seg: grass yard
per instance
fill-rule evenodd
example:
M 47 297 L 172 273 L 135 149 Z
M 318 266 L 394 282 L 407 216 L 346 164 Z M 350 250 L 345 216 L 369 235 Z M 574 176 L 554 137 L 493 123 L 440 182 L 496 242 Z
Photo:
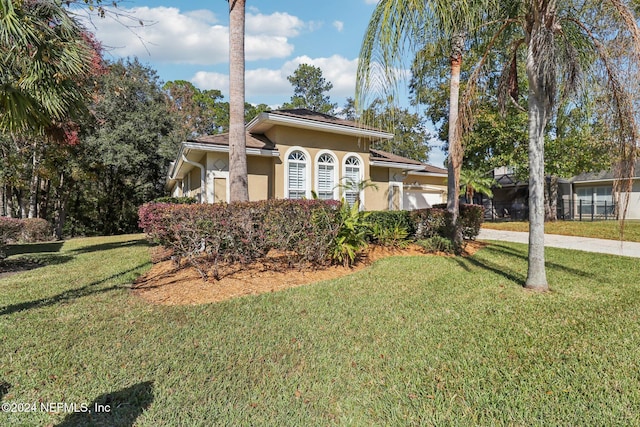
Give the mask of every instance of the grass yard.
M 547 248 L 548 275 L 553 291 L 542 295 L 522 290 L 526 269 L 526 246 L 515 244 L 492 244 L 469 258 L 423 256 L 386 258 L 350 276 L 288 290 L 200 306 L 153 306 L 130 294 L 129 283 L 150 267 L 149 249 L 139 235 L 71 240 L 61 245 L 29 245 L 13 247 L 13 254 L 44 260 L 50 265 L 0 279 L 0 401 L 11 409 L 25 403 L 57 403 L 109 407 L 110 413 L 72 413 L 59 410 L 0 413 L 0 425 L 137 425 L 144 426 L 177 425 L 417 425 L 640 425 L 640 270 L 635 259 Z
M 587 237 L 616 240 L 620 239 L 620 223 L 617 221 L 558 221 L 545 223 L 545 233 L 562 235 Z M 529 232 L 529 222 L 513 222 L 484 222 L 481 227 L 486 228 L 500 230 Z M 640 242 L 640 220 L 626 220 L 624 227 L 624 240 L 632 242 Z

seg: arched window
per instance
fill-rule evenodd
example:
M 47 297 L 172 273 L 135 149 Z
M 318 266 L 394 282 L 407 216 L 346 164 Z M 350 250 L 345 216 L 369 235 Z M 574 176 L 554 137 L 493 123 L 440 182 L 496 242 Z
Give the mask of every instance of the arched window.
M 345 159 L 344 168 L 344 196 L 349 205 L 353 205 L 359 197 L 359 185 L 362 180 L 362 165 L 360 159 L 354 156 L 350 156 Z
M 287 197 L 291 199 L 301 199 L 307 196 L 307 156 L 304 152 L 297 150 L 290 152 L 287 158 Z
M 326 200 L 336 199 L 336 187 L 337 183 L 336 162 L 335 158 L 329 153 L 321 153 L 317 159 L 317 185 L 316 187 L 318 198 Z

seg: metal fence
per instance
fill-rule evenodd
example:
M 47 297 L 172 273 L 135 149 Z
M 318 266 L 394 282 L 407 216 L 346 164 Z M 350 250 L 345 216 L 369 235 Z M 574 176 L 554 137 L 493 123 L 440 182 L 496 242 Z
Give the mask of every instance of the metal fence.
M 589 202 L 582 200 L 563 200 L 558 200 L 557 211 L 557 218 L 564 220 L 589 221 L 604 220 L 614 220 L 618 218 L 617 213 L 616 204 L 610 201 L 593 202 Z M 483 202 L 485 209 L 485 221 L 521 221 L 528 220 L 529 210 L 527 203 L 486 200 Z

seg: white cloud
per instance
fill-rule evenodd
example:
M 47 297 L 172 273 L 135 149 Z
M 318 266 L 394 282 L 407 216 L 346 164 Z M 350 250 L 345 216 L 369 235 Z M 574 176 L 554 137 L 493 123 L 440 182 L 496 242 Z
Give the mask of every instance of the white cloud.
M 203 10 L 184 12 L 174 7 L 138 7 L 129 9 L 118 9 L 119 13 L 132 16 L 134 27 L 129 28 L 113 19 L 98 19 L 88 25 L 95 27 L 97 37 L 111 54 L 117 57 L 133 57 L 148 58 L 157 63 L 214 64 L 228 62 L 228 26 L 218 24 L 218 19 L 211 11 Z M 277 12 L 270 15 L 248 13 L 246 19 L 245 56 L 248 61 L 277 58 L 285 58 L 293 53 L 294 48 L 289 39 L 298 35 L 302 29 L 310 26 L 298 18 L 289 14 Z M 146 23 L 143 27 L 136 27 L 138 19 Z
M 304 63 L 318 67 L 322 70 L 323 77 L 334 85 L 329 94 L 335 102 L 342 98 L 353 96 L 355 91 L 355 79 L 357 67 L 357 59 L 350 60 L 336 54 L 327 58 L 311 58 L 307 56 L 301 56 L 286 62 L 278 69 L 269 69 L 265 68 L 255 69 L 247 69 L 245 74 L 246 88 L 246 97 L 248 102 L 255 102 L 255 98 L 271 96 L 280 99 L 282 103 L 288 101 L 293 93 L 293 88 L 286 77 L 292 75 L 299 65 Z M 200 89 L 220 89 L 228 98 L 228 75 L 212 72 L 201 71 L 195 74 L 190 81 Z
M 250 13 L 246 15 L 246 33 L 251 34 L 270 35 L 274 36 L 293 37 L 299 35 L 300 30 L 304 29 L 306 25 L 303 21 L 298 18 L 287 13 L 276 12 L 270 15 L 264 15 L 260 13 L 252 14 Z
M 342 32 L 344 28 L 344 22 L 336 20 L 336 21 L 333 22 L 333 26 L 335 27 L 338 32 Z
M 378 3 L 380 1 L 378 0 L 364 0 L 365 4 L 374 4 L 374 5 Z

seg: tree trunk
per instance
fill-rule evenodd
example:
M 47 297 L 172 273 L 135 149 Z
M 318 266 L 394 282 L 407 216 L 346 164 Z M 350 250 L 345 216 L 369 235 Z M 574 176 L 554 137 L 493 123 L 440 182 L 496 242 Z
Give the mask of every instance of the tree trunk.
M 462 242 L 462 233 L 458 226 L 459 206 L 460 174 L 463 157 L 463 152 L 458 124 L 459 108 L 460 72 L 462 60 L 462 54 L 464 47 L 464 33 L 457 33 L 452 38 L 452 51 L 450 59 L 451 66 L 450 89 L 448 142 L 449 144 L 449 157 L 447 165 L 448 177 L 447 183 L 448 183 L 447 209 L 451 214 L 453 226 L 453 242 L 459 244 Z
M 55 225 L 55 229 L 54 233 L 57 240 L 61 240 L 63 236 L 63 231 L 67 212 L 66 207 L 67 199 L 64 188 L 65 184 L 65 179 L 64 174 L 60 174 L 60 180 L 59 185 L 56 189 L 56 197 L 55 208 L 56 212 Z
M 525 287 L 542 291 L 548 290 L 548 283 L 546 278 L 544 244 L 544 221 L 545 217 L 544 206 L 544 188 L 545 184 L 544 163 L 544 134 L 548 119 L 549 105 L 543 94 L 543 89 L 540 85 L 536 86 L 540 81 L 532 71 L 529 78 L 530 89 L 528 102 L 529 130 L 529 145 L 528 149 L 529 159 L 529 238 L 528 271 Z M 529 62 L 532 56 L 529 56 L 527 65 L 529 75 Z
M 229 92 L 230 96 L 229 137 L 229 156 L 230 202 L 249 201 L 246 150 L 246 139 L 244 118 L 245 100 L 245 68 L 244 45 L 245 21 L 245 0 L 230 0 L 230 37 L 229 41 L 230 57 L 230 79 Z
M 8 216 L 6 212 L 5 190 L 6 186 L 4 185 L 0 185 L 0 217 L 3 217 Z
M 548 220 L 553 221 L 557 221 L 558 217 L 557 213 L 558 197 L 558 184 L 559 178 L 553 174 L 550 178 L 549 193 L 549 197 L 550 201 L 549 202 L 550 210 Z

